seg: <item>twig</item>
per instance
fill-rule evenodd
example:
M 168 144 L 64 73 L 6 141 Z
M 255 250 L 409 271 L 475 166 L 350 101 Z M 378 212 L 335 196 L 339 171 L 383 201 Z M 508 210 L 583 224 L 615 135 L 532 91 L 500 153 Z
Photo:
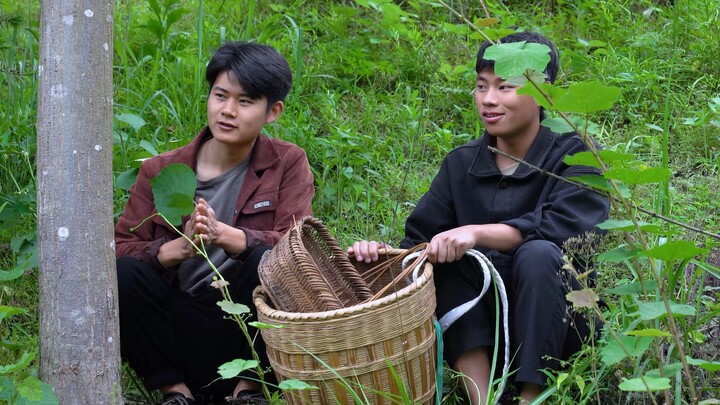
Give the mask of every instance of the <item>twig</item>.
M 617 200 L 617 197 L 607 192 L 593 188 L 584 184 L 565 178 L 554 173 L 549 172 L 541 168 L 530 163 L 526 162 L 521 159 L 508 154 L 488 145 L 488 149 L 493 152 L 501 155 L 521 164 L 525 165 L 542 174 L 556 179 L 573 185 L 583 189 L 595 192 L 604 195 L 609 198 Z M 676 220 L 635 205 L 635 209 L 656 218 L 664 221 L 707 236 L 720 240 L 720 234 L 715 234 L 682 222 Z

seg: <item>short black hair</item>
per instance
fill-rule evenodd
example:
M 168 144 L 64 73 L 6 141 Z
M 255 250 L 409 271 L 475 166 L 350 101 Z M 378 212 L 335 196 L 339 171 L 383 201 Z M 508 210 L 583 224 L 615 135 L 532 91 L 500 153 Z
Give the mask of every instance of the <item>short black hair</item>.
M 555 83 L 559 69 L 559 64 L 558 51 L 552 41 L 540 34 L 528 31 L 524 31 L 511 34 L 499 39 L 499 43 L 512 43 L 524 41 L 530 43 L 536 43 L 545 45 L 550 48 L 550 60 L 544 72 L 547 76 L 547 80 L 551 83 Z M 494 61 L 484 59 L 484 55 L 487 48 L 494 44 L 488 40 L 482 43 L 478 52 L 475 69 L 477 73 L 492 69 L 494 70 Z
M 232 73 L 250 98 L 256 99 L 267 97 L 268 109 L 278 101 L 283 101 L 289 92 L 292 85 L 292 74 L 287 61 L 278 51 L 271 46 L 249 42 L 238 41 L 226 43 L 216 50 L 206 68 L 206 78 L 211 90 L 218 75 L 223 72 Z

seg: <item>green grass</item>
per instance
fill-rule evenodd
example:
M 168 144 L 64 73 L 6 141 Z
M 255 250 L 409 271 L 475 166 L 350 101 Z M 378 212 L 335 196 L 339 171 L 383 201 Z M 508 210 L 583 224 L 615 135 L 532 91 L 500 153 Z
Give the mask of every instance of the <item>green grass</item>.
M 427 1 L 387 2 L 297 0 L 280 4 L 250 0 L 236 2 L 162 1 L 154 11 L 144 0 L 116 1 L 114 91 L 115 134 L 114 169 L 116 176 L 139 165 L 139 160 L 189 142 L 204 125 L 206 88 L 203 77 L 205 62 L 222 40 L 253 39 L 276 46 L 288 59 L 296 78 L 283 115 L 266 133 L 297 143 L 308 152 L 317 189 L 313 210 L 344 246 L 360 238 L 382 239 L 395 244 L 402 238 L 404 219 L 430 183 L 445 153 L 482 132 L 471 96 L 475 52 L 482 38 L 445 7 L 431 7 Z M 669 183 L 638 188 L 632 202 L 703 230 L 718 232 L 717 176 L 720 169 L 720 105 L 712 100 L 720 96 L 720 3 L 716 0 L 676 0 L 673 7 L 658 1 L 547 1 L 539 2 L 508 1 L 488 4 L 489 12 L 505 26 L 516 25 L 540 31 L 557 42 L 563 67 L 560 85 L 593 79 L 623 89 L 615 108 L 589 116 L 601 129 L 596 139 L 607 148 L 633 153 L 645 165 L 671 169 Z M 0 14 L 23 17 L 16 26 L 0 23 L 0 78 L 4 90 L 0 102 L 0 270 L 8 270 L 31 251 L 35 237 L 34 182 L 39 5 L 32 2 L 0 2 Z M 598 349 L 588 349 L 570 363 L 567 378 L 550 377 L 556 388 L 547 403 L 653 402 L 649 394 L 630 394 L 616 388 L 623 378 L 637 377 L 658 366 L 656 353 L 608 366 L 601 363 Z M 673 300 L 692 305 L 703 316 L 682 319 L 679 326 L 691 356 L 713 361 L 712 347 L 717 347 L 718 278 L 690 263 L 663 267 L 661 275 L 677 275 Z M 32 270 L 15 280 L 0 283 L 0 304 L 27 309 L 30 313 L 4 320 L 0 339 L 37 341 L 37 276 Z M 603 291 L 651 273 L 647 264 L 601 264 L 598 293 L 615 306 L 604 315 L 615 330 L 624 331 L 635 321 L 632 315 L 640 301 L 651 297 L 612 296 Z M 718 266 L 717 241 L 679 227 L 669 226 L 677 235 L 713 250 L 699 261 Z M 716 373 L 693 367 L 703 398 L 718 398 L 720 386 Z M 471 21 L 486 16 L 479 2 L 445 1 Z M 672 403 L 684 404 L 682 379 L 673 377 Z M 116 214 L 123 208 L 127 192 L 117 188 L 114 206 Z M 657 343 L 673 357 L 674 342 L 658 338 Z M 617 247 L 623 240 L 615 234 L 605 244 L 608 249 Z M 0 348 L 0 365 L 7 364 L 11 356 Z M 656 245 L 661 239 L 651 235 L 650 242 Z M 704 335 L 688 337 L 694 329 Z

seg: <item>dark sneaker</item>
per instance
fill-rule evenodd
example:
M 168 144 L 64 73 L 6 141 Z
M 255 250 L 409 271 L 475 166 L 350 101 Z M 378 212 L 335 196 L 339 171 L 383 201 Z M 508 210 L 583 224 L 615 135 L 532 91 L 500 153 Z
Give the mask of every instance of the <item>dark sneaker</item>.
M 226 404 L 241 405 L 268 405 L 269 403 L 262 393 L 257 391 L 249 390 L 241 390 L 236 397 L 226 397 Z
M 179 392 L 173 392 L 164 395 L 162 401 L 159 405 L 195 405 L 196 403 L 195 399 L 184 397 L 186 396 Z

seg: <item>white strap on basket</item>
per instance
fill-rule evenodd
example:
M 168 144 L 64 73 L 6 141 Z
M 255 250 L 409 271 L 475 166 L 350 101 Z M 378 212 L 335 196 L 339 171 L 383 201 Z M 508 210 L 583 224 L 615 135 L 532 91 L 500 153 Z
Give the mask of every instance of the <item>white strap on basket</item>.
M 501 277 L 491 262 L 485 255 L 474 249 L 468 249 L 465 254 L 476 260 L 483 271 L 483 286 L 479 295 L 475 298 L 447 312 L 439 321 L 440 326 L 443 333 L 459 318 L 466 313 L 476 305 L 486 293 L 489 288 L 491 276 L 491 272 L 500 296 L 502 307 L 502 311 L 503 329 L 505 341 L 504 350 L 503 377 L 498 391 L 494 403 L 498 403 L 505 386 L 506 378 L 509 368 L 509 353 L 510 349 L 509 338 L 509 308 L 506 290 Z M 403 261 L 402 265 L 404 269 L 408 261 L 420 255 L 419 251 L 408 255 Z M 423 263 L 418 263 L 413 270 L 413 280 L 416 281 Z

